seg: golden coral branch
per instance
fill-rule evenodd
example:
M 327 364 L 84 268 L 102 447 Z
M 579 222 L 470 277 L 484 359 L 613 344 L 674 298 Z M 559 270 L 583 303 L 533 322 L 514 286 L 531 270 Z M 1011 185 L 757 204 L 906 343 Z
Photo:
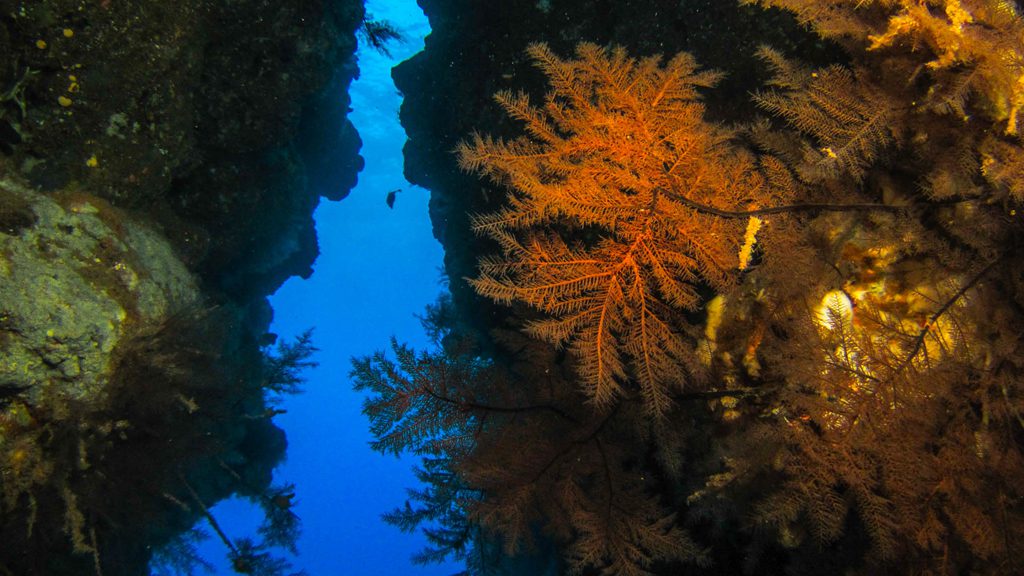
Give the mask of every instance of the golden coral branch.
M 503 92 L 496 98 L 510 116 L 524 122 L 527 136 L 504 142 L 477 135 L 457 148 L 461 167 L 487 177 L 510 191 L 509 205 L 495 213 L 474 217 L 474 229 L 497 240 L 504 254 L 481 260 L 481 276 L 470 282 L 479 293 L 501 303 L 525 302 L 548 316 L 529 325 L 531 335 L 568 347 L 575 357 L 584 388 L 597 407 L 609 408 L 619 396 L 637 391 L 652 414 L 663 415 L 670 406 L 669 391 L 680 386 L 698 364 L 690 338 L 679 331 L 679 309 L 696 309 L 701 301 L 696 288 L 704 283 L 720 289 L 732 283 L 743 223 L 693 208 L 697 205 L 727 212 L 770 201 L 764 179 L 756 175 L 753 160 L 728 144 L 729 133 L 705 121 L 697 89 L 714 84 L 719 74 L 699 71 L 691 55 L 679 54 L 663 64 L 659 58 L 632 59 L 620 48 L 606 50 L 592 44 L 580 44 L 575 59 L 561 59 L 539 43 L 528 50 L 552 85 L 543 107 L 532 106 L 524 96 Z M 570 246 L 576 232 L 587 227 L 589 239 Z

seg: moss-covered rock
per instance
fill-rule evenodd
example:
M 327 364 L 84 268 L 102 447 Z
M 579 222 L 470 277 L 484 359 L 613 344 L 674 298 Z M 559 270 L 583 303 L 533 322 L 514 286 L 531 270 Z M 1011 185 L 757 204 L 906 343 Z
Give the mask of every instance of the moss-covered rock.
M 202 508 L 236 492 L 259 500 L 286 448 L 283 432 L 274 426 L 267 394 L 270 385 L 258 339 L 265 321 L 262 306 L 244 307 L 228 302 L 210 306 L 197 281 L 166 239 L 147 222 L 79 189 L 45 195 L 12 178 L 0 179 L 0 370 L 0 542 L 0 573 L 142 575 L 153 550 L 202 518 Z
M 62 394 L 81 399 L 100 392 L 109 375 L 110 355 L 129 326 L 158 321 L 173 309 L 194 305 L 200 296 L 194 277 L 176 256 L 167 240 L 136 220 L 97 197 L 78 192 L 49 197 L 8 179 L 0 181 L 0 202 L 19 206 L 24 218 L 31 218 L 32 225 L 8 228 L 0 237 L 0 380 L 8 387 L 27 387 L 32 398 L 37 400 L 47 387 L 58 387 Z

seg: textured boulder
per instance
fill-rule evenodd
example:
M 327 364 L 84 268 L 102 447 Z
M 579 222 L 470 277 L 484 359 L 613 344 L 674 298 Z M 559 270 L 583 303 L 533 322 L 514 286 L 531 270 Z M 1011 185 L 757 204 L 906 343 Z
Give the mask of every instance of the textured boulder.
M 98 198 L 81 193 L 49 197 L 10 180 L 0 180 L 0 202 L 8 206 L 0 218 L 9 221 L 0 235 L 0 353 L 0 380 L 9 388 L 29 388 L 29 396 L 37 402 L 46 388 L 58 388 L 60 393 L 79 399 L 100 393 L 109 376 L 111 354 L 129 326 L 157 322 L 172 311 L 195 305 L 200 296 L 196 282 L 166 239 L 149 227 Z

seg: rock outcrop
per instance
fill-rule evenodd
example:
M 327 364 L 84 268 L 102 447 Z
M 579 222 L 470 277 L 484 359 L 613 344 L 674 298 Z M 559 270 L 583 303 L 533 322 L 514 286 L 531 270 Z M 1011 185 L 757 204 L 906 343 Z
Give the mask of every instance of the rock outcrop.
M 347 86 L 355 75 L 355 33 L 365 14 L 359 0 L 126 2 L 61 0 L 0 1 L 0 494 L 0 573 L 145 575 L 151 551 L 200 519 L 203 508 L 233 493 L 260 495 L 285 449 L 283 433 L 272 424 L 264 365 L 271 312 L 265 298 L 291 276 L 308 276 L 318 252 L 312 214 L 321 197 L 337 200 L 346 196 L 362 166 L 359 137 L 347 119 Z

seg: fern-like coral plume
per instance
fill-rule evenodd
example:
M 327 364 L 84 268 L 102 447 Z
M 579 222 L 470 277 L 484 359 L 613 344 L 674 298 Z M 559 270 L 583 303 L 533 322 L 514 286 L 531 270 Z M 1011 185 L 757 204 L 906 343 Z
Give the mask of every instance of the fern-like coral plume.
M 748 4 L 761 4 L 790 10 L 824 37 L 851 40 L 871 50 L 909 49 L 927 56 L 926 66 L 936 80 L 936 92 L 941 94 L 943 85 L 958 87 L 952 97 L 955 107 L 961 108 L 971 94 L 981 99 L 984 115 L 1002 124 L 1006 135 L 1018 135 L 1021 122 L 1021 111 L 1024 106 L 1024 20 L 1013 0 L 835 0 L 828 2 L 817 0 L 741 0 Z M 881 21 L 883 28 L 880 33 L 873 33 Z
M 529 52 L 552 86 L 542 106 L 534 106 L 525 95 L 501 92 L 495 98 L 508 114 L 524 124 L 527 135 L 507 142 L 477 135 L 457 148 L 461 168 L 487 176 L 510 191 L 506 208 L 474 219 L 475 230 L 496 239 L 503 254 L 482 259 L 481 276 L 471 282 L 479 293 L 502 303 L 524 302 L 548 315 L 528 327 L 536 337 L 570 346 L 588 393 L 598 407 L 607 408 L 635 381 L 649 411 L 662 415 L 670 405 L 670 390 L 681 385 L 695 366 L 692 341 L 679 332 L 679 311 L 700 306 L 699 285 L 729 286 L 743 237 L 743 220 L 725 219 L 713 211 L 742 209 L 768 200 L 765 185 L 753 168 L 752 160 L 728 143 L 729 132 L 705 121 L 697 88 L 713 86 L 719 75 L 698 70 L 693 58 L 684 52 L 663 63 L 659 57 L 632 59 L 620 47 L 608 50 L 583 42 L 574 59 L 560 59 L 544 44 L 534 44 Z

